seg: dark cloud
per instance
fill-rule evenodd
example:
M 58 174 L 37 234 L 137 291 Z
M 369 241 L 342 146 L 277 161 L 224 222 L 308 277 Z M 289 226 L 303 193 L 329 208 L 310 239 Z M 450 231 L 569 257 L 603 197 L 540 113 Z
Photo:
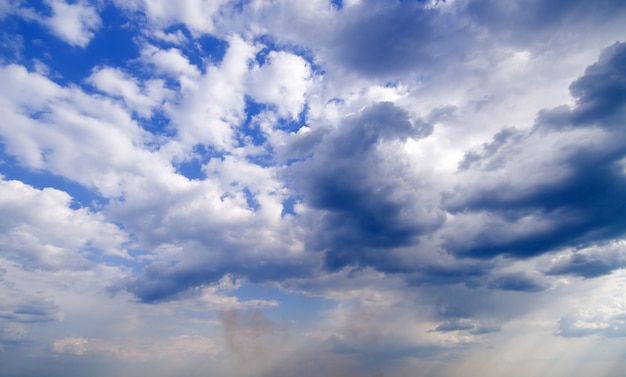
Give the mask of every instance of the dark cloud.
M 521 138 L 522 134 L 514 128 L 506 128 L 494 135 L 492 142 L 483 144 L 482 152 L 470 152 L 466 153 L 463 160 L 459 164 L 459 170 L 466 170 L 472 167 L 478 167 L 485 171 L 494 170 L 500 167 L 505 163 L 505 159 L 500 156 L 493 158 L 496 154 L 506 143 L 513 142 L 517 139 Z M 482 164 L 483 162 L 489 162 L 484 167 Z
M 126 283 L 126 289 L 137 297 L 140 301 L 151 303 L 169 300 L 191 288 L 207 284 L 218 281 L 223 275 L 223 271 L 217 271 L 199 266 L 195 268 L 191 268 L 180 265 L 172 267 L 164 263 L 153 263 L 145 268 L 142 274 L 136 279 Z
M 160 262 L 156 262 L 147 266 L 137 278 L 123 281 L 109 287 L 110 292 L 114 294 L 120 290 L 125 289 L 132 293 L 139 301 L 147 303 L 156 303 L 190 296 L 198 292 L 195 288 L 214 284 L 227 274 L 235 278 L 242 278 L 252 283 L 261 283 L 271 281 L 279 281 L 289 278 L 311 276 L 316 268 L 316 264 L 314 260 L 305 256 L 295 256 L 288 258 L 254 256 L 246 254 L 246 250 L 225 246 L 221 250 L 200 248 L 204 255 L 189 256 L 187 260 L 172 265 Z M 197 253 L 198 246 L 189 245 L 189 254 Z
M 626 10 L 625 2 L 618 0 L 603 0 L 592 2 L 581 0 L 556 0 L 552 1 L 532 0 L 516 0 L 504 2 L 495 0 L 476 0 L 468 2 L 464 10 L 469 19 L 473 20 L 475 26 L 486 30 L 495 38 L 519 45 L 533 44 L 546 46 L 555 44 L 554 35 L 564 28 L 576 28 L 583 30 L 597 24 L 598 21 L 607 22 L 614 20 L 619 20 Z
M 41 322 L 57 321 L 62 318 L 62 314 L 58 305 L 51 301 L 46 299 L 37 300 L 35 299 L 31 299 L 20 302 L 13 307 L 7 310 L 0 310 L 0 317 L 11 321 L 28 323 Z
M 599 123 L 604 127 L 619 127 L 623 124 L 625 115 L 624 106 L 626 99 L 626 43 L 616 43 L 603 51 L 598 61 L 586 69 L 584 75 L 572 83 L 569 90 L 576 101 L 576 105 L 572 110 L 567 106 L 562 106 L 554 109 L 541 112 L 538 121 L 537 127 L 548 127 L 554 129 L 560 129 L 568 127 L 593 125 Z
M 514 273 L 510 274 L 506 274 L 495 277 L 489 282 L 488 287 L 492 289 L 497 289 L 507 291 L 539 292 L 548 288 L 547 285 L 522 273 Z
M 522 257 L 527 257 L 569 246 L 581 246 L 618 237 L 626 232 L 626 201 L 623 194 L 626 190 L 626 177 L 621 161 L 626 155 L 626 135 L 620 126 L 626 118 L 625 105 L 626 71 L 623 67 L 626 54 L 626 44 L 616 44 L 605 51 L 598 63 L 588 68 L 583 76 L 572 84 L 572 93 L 578 100 L 572 109 L 560 108 L 540 114 L 535 127 L 527 132 L 506 130 L 496 135 L 493 142 L 484 145 L 482 151 L 468 154 L 460 166 L 472 175 L 473 182 L 444 195 L 444 207 L 453 214 L 482 216 L 484 223 L 471 237 L 461 234 L 447 234 L 443 245 L 455 255 L 488 258 L 501 254 Z M 537 154 L 529 161 L 529 152 L 537 149 Z M 552 168 L 553 175 L 541 173 Z
M 398 2 L 392 6 L 374 1 L 368 1 L 341 14 L 346 24 L 335 33 L 336 40 L 333 44 L 332 56 L 339 61 L 352 72 L 357 72 L 363 75 L 384 78 L 419 70 L 429 70 L 445 63 L 443 57 L 459 56 L 468 37 L 467 33 L 462 22 L 454 22 L 452 14 L 443 13 L 436 9 L 429 9 L 419 2 Z
M 437 326 L 433 331 L 442 332 L 465 331 L 471 334 L 476 335 L 491 333 L 500 331 L 500 326 L 494 323 L 487 322 L 483 323 L 475 320 L 463 319 L 456 319 L 454 320 L 446 321 Z
M 368 264 L 367 259 L 376 258 L 378 250 L 412 244 L 419 235 L 437 228 L 443 222 L 443 214 L 432 207 L 437 204 L 425 198 L 420 198 L 422 185 L 410 171 L 410 162 L 388 153 L 384 153 L 379 149 L 407 139 L 427 137 L 432 132 L 433 126 L 421 120 L 411 121 L 408 114 L 391 103 L 377 103 L 350 117 L 325 137 L 323 142 L 315 149 L 313 158 L 290 166 L 286 172 L 287 178 L 291 180 L 310 206 L 322 211 L 320 218 L 312 226 L 313 235 L 308 241 L 308 249 L 326 250 L 327 265 L 332 268 L 340 268 L 348 264 L 361 262 Z
M 475 263 L 469 263 L 465 261 L 457 261 L 448 265 L 424 264 L 413 268 L 405 274 L 404 279 L 409 285 L 418 286 L 426 284 L 435 286 L 437 285 L 462 283 L 468 287 L 476 287 L 482 284 L 485 276 L 488 275 L 492 268 L 491 264 L 487 262 Z
M 592 278 L 608 274 L 617 269 L 626 267 L 626 260 L 622 258 L 619 250 L 615 249 L 591 252 L 573 252 L 565 258 L 559 260 L 545 273 L 549 275 L 570 275 L 579 276 L 585 278 Z
M 475 325 L 469 321 L 456 320 L 452 321 L 447 321 L 438 325 L 435 329 L 435 331 L 443 332 L 447 332 L 463 330 L 469 330 L 474 329 Z

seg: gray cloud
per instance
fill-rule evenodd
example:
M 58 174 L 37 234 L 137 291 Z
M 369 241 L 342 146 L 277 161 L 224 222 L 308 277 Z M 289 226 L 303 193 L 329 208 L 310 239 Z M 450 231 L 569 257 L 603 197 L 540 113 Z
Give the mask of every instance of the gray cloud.
M 626 184 L 620 161 L 626 154 L 625 142 L 626 135 L 618 126 L 624 119 L 626 72 L 622 69 L 626 50 L 626 44 L 617 44 L 606 50 L 598 62 L 587 69 L 582 77 L 572 84 L 572 94 L 578 99 L 573 109 L 561 108 L 541 113 L 534 128 L 528 132 L 505 130 L 495 136 L 493 142 L 485 144 L 482 151 L 468 154 L 460 167 L 474 175 L 470 184 L 466 183 L 444 197 L 443 203 L 446 209 L 455 214 L 473 214 L 484 217 L 484 224 L 471 237 L 458 233 L 445 235 L 444 246 L 455 255 L 486 258 L 501 254 L 523 257 L 531 256 L 569 246 L 585 245 L 618 237 L 626 231 L 623 194 Z
M 433 8 L 427 8 L 419 2 L 400 2 L 391 6 L 383 5 L 375 1 L 367 1 L 354 8 L 342 12 L 339 17 L 343 18 L 344 24 L 336 33 L 337 38 L 333 45 L 331 55 L 338 60 L 350 71 L 355 71 L 367 76 L 383 78 L 393 77 L 415 71 L 429 71 L 455 58 L 462 59 L 464 42 L 472 37 L 462 21 L 455 18 L 453 13 L 445 13 Z
M 522 1 L 518 0 L 503 2 L 495 0 L 476 0 L 467 2 L 464 10 L 476 27 L 487 29 L 492 37 L 516 45 L 532 45 L 555 46 L 556 42 L 549 37 L 563 28 L 581 28 L 585 30 L 598 22 L 610 22 L 619 20 L 626 10 L 623 2 L 618 0 L 602 0 L 591 3 L 583 0 L 559 0 L 546 2 L 539 0 Z
M 623 255 L 623 251 L 616 247 L 610 247 L 606 248 L 598 248 L 590 250 L 583 250 L 572 252 L 565 257 L 556 261 L 545 273 L 549 275 L 568 275 L 579 276 L 585 278 L 593 278 L 608 274 L 617 269 L 626 267 L 626 259 Z
M 57 304 L 47 299 L 29 299 L 16 303 L 11 307 L 0 310 L 0 317 L 12 321 L 26 323 L 42 322 L 57 321 L 63 318 L 63 314 Z
M 489 282 L 488 287 L 492 289 L 497 289 L 507 291 L 539 292 L 549 288 L 546 284 L 536 279 L 521 273 L 516 273 L 514 274 L 505 274 L 495 277 Z
M 410 164 L 383 153 L 381 148 L 409 138 L 425 138 L 432 132 L 433 126 L 421 120 L 411 121 L 407 113 L 391 103 L 377 103 L 350 117 L 325 137 L 315 150 L 312 158 L 292 165 L 285 172 L 288 180 L 293 180 L 296 190 L 304 195 L 306 202 L 314 208 L 323 211 L 320 220 L 315 222 L 308 248 L 314 250 L 326 250 L 327 265 L 332 268 L 340 268 L 347 264 L 366 262 L 370 258 L 376 258 L 376 250 L 408 245 L 414 243 L 418 235 L 431 231 L 441 225 L 444 215 L 434 208 L 435 202 L 430 198 L 421 197 L 422 186 L 410 170 Z

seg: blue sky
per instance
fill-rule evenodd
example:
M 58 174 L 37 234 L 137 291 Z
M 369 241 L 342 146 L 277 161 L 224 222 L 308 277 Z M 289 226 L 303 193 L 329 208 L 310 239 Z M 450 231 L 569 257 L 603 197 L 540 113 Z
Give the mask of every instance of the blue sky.
M 402 377 L 622 375 L 626 365 L 626 77 L 626 5 L 623 1 L 457 0 L 443 1 L 131 0 L 0 0 L 0 376 L 260 376 Z

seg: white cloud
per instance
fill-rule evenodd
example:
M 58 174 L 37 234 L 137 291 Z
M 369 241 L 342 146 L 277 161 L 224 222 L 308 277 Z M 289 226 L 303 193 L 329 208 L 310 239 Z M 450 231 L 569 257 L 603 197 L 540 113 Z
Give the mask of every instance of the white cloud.
M 24 269 L 61 269 L 86 268 L 90 248 L 95 248 L 107 255 L 128 257 L 122 245 L 127 241 L 127 235 L 115 225 L 106 221 L 101 214 L 91 212 L 85 208 L 75 210 L 70 208 L 71 197 L 62 191 L 51 188 L 39 190 L 18 181 L 1 180 L 0 185 L 0 211 L 5 214 L 4 220 L 0 222 L 0 244 L 3 250 L 0 254 L 21 264 Z
M 229 46 L 221 63 L 217 66 L 209 64 L 206 68 L 206 73 L 200 76 L 187 75 L 191 78 L 188 85 L 184 84 L 179 103 L 166 107 L 172 122 L 178 131 L 176 137 L 170 145 L 164 146 L 162 150 L 171 160 L 183 160 L 187 158 L 195 145 L 203 145 L 221 151 L 229 150 L 236 145 L 235 130 L 245 119 L 245 88 L 248 71 L 248 61 L 254 57 L 255 48 L 239 37 L 233 37 L 228 40 Z M 189 71 L 198 72 L 194 69 L 180 69 L 181 72 Z M 154 52 L 153 56 L 161 56 L 162 52 Z M 172 49 L 167 53 L 172 55 Z
M 203 0 L 183 0 L 175 4 L 166 0 L 145 0 L 143 5 L 150 19 L 157 24 L 166 26 L 173 23 L 180 22 L 185 23 L 193 32 L 200 33 L 210 33 L 214 31 L 214 25 L 213 18 L 219 10 L 220 6 L 227 2 L 224 0 L 211 1 Z
M 68 3 L 64 0 L 49 0 L 48 3 L 52 9 L 52 16 L 41 21 L 48 26 L 55 35 L 64 40 L 71 45 L 81 47 L 85 47 L 94 36 L 96 31 L 100 27 L 102 22 L 95 8 L 86 4 L 82 1 L 74 3 Z
M 154 65 L 157 72 L 168 75 L 180 81 L 180 82 L 183 87 L 192 86 L 192 81 L 198 77 L 200 73 L 197 67 L 191 64 L 187 58 L 177 48 L 171 48 L 167 50 L 162 50 L 154 46 L 148 45 L 142 50 L 141 55 L 145 62 Z
M 150 176 L 156 178 L 173 173 L 171 166 L 149 150 L 147 144 L 157 141 L 155 137 L 139 127 L 126 110 L 109 99 L 86 94 L 78 88 L 62 88 L 39 74 L 29 72 L 21 66 L 11 65 L 0 69 L 0 75 L 11 89 L 0 92 L 0 101 L 6 110 L 3 114 L 0 129 L 6 144 L 6 149 L 28 167 L 36 169 L 45 169 L 79 182 L 85 186 L 96 189 L 105 196 L 118 196 L 123 193 L 125 185 L 137 177 Z M 153 173 L 143 174 L 149 170 Z
M 282 117 L 296 118 L 303 108 L 305 101 L 305 96 L 311 84 L 311 70 L 309 65 L 304 59 L 299 56 L 284 52 L 272 52 L 268 55 L 266 63 L 260 67 L 254 67 L 250 73 L 251 77 L 249 93 L 253 96 L 256 101 L 264 103 L 269 103 L 276 106 L 278 115 Z
M 85 80 L 110 96 L 117 97 L 121 97 L 128 108 L 136 112 L 143 117 L 149 118 L 154 108 L 162 104 L 164 99 L 171 96 L 171 92 L 163 86 L 165 85 L 164 80 L 148 80 L 141 84 L 135 79 L 119 69 L 110 67 L 103 67 L 93 71 L 95 72 Z
M 64 338 L 56 341 L 52 344 L 52 348 L 53 352 L 61 354 L 61 353 L 75 355 L 84 355 L 88 350 L 89 340 L 84 338 Z

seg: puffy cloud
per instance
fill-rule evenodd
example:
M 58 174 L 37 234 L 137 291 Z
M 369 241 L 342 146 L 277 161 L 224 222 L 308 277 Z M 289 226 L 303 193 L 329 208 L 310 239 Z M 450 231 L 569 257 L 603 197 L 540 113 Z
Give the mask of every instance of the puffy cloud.
M 103 92 L 113 97 L 121 97 L 127 107 L 137 112 L 140 116 L 148 118 L 152 115 L 153 109 L 161 104 L 171 93 L 165 88 L 163 80 L 149 80 L 142 84 L 136 82 L 138 81 L 119 69 L 108 67 L 102 67 L 94 71 L 87 81 Z
M 121 195 L 124 190 L 124 185 L 138 175 L 137 171 L 152 171 L 151 175 L 157 179 L 172 173 L 172 166 L 149 149 L 147 144 L 157 142 L 156 138 L 141 128 L 122 107 L 106 98 L 88 95 L 79 89 L 62 87 L 39 74 L 29 72 L 21 66 L 11 65 L 0 68 L 0 75 L 12 90 L 5 89 L 0 95 L 0 100 L 7 111 L 2 114 L 3 125 L 0 130 L 5 143 L 7 152 L 17 157 L 20 162 L 33 169 L 44 169 L 96 189 L 103 195 L 108 197 Z
M 305 101 L 305 94 L 310 84 L 311 70 L 309 65 L 302 57 L 282 51 L 279 52 L 271 51 L 267 57 L 267 61 L 261 67 L 256 67 L 250 72 L 251 78 L 249 94 L 257 101 L 264 103 L 269 103 L 276 107 L 276 110 L 279 116 L 284 117 L 296 118 L 303 109 Z
M 417 236 L 437 228 L 443 222 L 443 215 L 436 210 L 436 198 L 429 197 L 420 190 L 419 178 L 412 175 L 410 162 L 398 155 L 394 155 L 393 151 L 409 138 L 426 138 L 432 131 L 432 126 L 420 119 L 410 120 L 408 113 L 390 103 L 379 103 L 365 109 L 361 113 L 348 117 L 335 129 L 328 133 L 314 151 L 314 155 L 311 159 L 292 164 L 286 172 L 295 180 L 296 188 L 304 195 L 307 202 L 311 207 L 322 211 L 320 220 L 315 227 L 308 247 L 314 250 L 326 251 L 327 262 L 330 268 L 340 268 L 347 264 L 367 262 L 368 256 L 363 250 L 370 248 L 387 248 L 411 244 Z
M 166 0 L 133 0 L 131 1 L 116 1 L 118 6 L 134 11 L 140 11 L 145 13 L 151 23 L 161 28 L 166 28 L 171 25 L 182 23 L 186 25 L 194 34 L 211 33 L 215 31 L 214 19 L 219 13 L 220 7 L 228 2 L 224 0 L 215 1 L 197 0 L 185 0 L 178 3 L 174 4 Z
M 39 190 L 18 181 L 1 180 L 0 185 L 0 210 L 6 215 L 0 223 L 2 251 L 0 255 L 18 262 L 25 269 L 62 269 L 85 268 L 88 263 L 87 259 L 91 253 L 91 249 L 96 249 L 105 254 L 128 257 L 124 246 L 129 237 L 115 225 L 105 220 L 101 214 L 90 212 L 87 208 L 70 209 L 71 197 L 62 191 L 51 188 Z
M 95 8 L 84 3 L 85 2 L 68 3 L 63 0 L 51 0 L 47 2 L 52 9 L 52 16 L 41 21 L 48 26 L 55 35 L 72 45 L 81 47 L 85 47 L 94 36 L 94 32 L 100 27 L 102 22 Z

